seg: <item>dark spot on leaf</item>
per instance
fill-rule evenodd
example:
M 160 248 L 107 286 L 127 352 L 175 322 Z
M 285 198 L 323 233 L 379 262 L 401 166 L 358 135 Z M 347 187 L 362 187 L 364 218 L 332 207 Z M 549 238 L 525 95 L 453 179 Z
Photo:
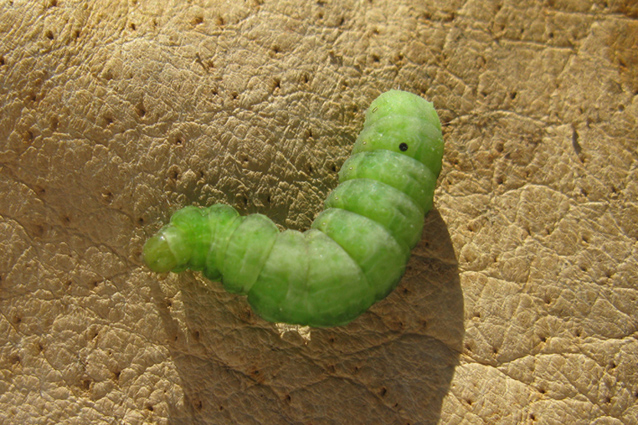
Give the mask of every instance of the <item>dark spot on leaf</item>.
M 103 74 L 103 78 L 108 81 L 109 80 L 114 79 L 113 74 L 111 69 L 106 69 L 104 73 Z
M 172 180 L 178 180 L 180 176 L 181 172 L 181 170 L 178 166 L 174 165 L 170 167 L 168 171 L 169 178 Z
M 81 380 L 80 385 L 80 386 L 83 390 L 87 391 L 90 389 L 92 381 L 89 379 L 88 378 Z
M 24 134 L 23 133 L 23 138 L 25 142 L 29 143 L 33 141 L 35 137 L 33 132 L 30 130 L 26 130 Z
M 44 233 L 45 230 L 44 226 L 37 224 L 39 225 L 35 225 L 33 231 L 34 229 L 34 235 L 37 237 L 41 237 Z
M 582 150 L 582 148 L 579 143 L 579 135 L 575 127 L 575 126 L 572 125 L 572 146 L 576 154 L 576 155 L 580 157 Z
M 145 116 L 147 111 L 143 103 L 143 100 L 140 100 L 140 101 L 135 108 L 135 110 L 138 116 L 141 118 Z
M 107 204 L 109 204 L 111 203 L 113 199 L 113 193 L 107 190 L 101 194 L 102 198 L 102 201 Z

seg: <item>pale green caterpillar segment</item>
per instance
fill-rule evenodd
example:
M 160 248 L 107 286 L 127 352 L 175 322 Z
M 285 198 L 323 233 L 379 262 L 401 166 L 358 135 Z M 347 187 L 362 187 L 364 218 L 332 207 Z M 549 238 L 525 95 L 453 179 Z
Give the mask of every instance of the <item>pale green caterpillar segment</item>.
M 155 272 L 179 271 L 188 268 L 201 271 L 208 279 L 220 281 L 228 291 L 248 295 L 248 301 L 257 314 L 269 321 L 316 326 L 336 326 L 348 323 L 392 291 L 403 275 L 412 248 L 420 238 L 424 222 L 423 217 L 431 208 L 436 179 L 440 171 L 443 146 L 440 122 L 431 104 L 418 96 L 405 92 L 391 91 L 378 97 L 366 112 L 366 121 L 353 149 L 353 155 L 344 165 L 339 174 L 340 184 L 328 197 L 325 203 L 326 210 L 319 214 L 308 232 L 287 231 L 279 232 L 272 220 L 258 214 L 242 217 L 231 207 L 219 204 L 205 209 L 187 207 L 175 213 L 170 223 L 148 240 L 144 248 L 144 261 Z
M 370 286 L 360 267 L 355 261 L 339 244 L 319 230 L 312 229 L 304 233 L 308 242 L 309 251 L 308 288 L 309 311 L 313 317 L 312 326 L 334 326 L 348 323 L 366 311 L 376 300 Z M 335 264 L 339 267 L 331 267 Z
M 413 158 L 422 163 L 436 176 L 440 173 L 443 150 L 443 141 L 439 119 L 431 103 L 414 94 L 392 90 L 378 97 L 370 106 L 367 112 L 364 128 L 356 140 L 352 154 L 383 149 L 399 153 Z
M 339 179 L 341 183 L 349 180 L 362 178 L 380 181 L 399 190 L 412 198 L 417 205 L 426 213 L 431 209 L 436 180 L 436 176 L 420 162 L 401 154 L 385 150 L 364 152 L 351 156 L 343 165 L 339 173 Z
M 144 258 L 151 269 L 158 272 L 179 271 L 189 268 L 201 270 L 203 266 L 203 258 L 210 240 L 210 232 L 204 222 L 201 210 L 195 207 L 186 207 L 173 214 L 170 224 L 161 229 L 156 235 L 147 241 L 144 248 Z
M 222 275 L 222 282 L 226 290 L 233 293 L 247 294 L 258 278 L 266 261 L 271 253 L 271 249 L 277 238 L 279 231 L 275 224 L 266 216 L 259 214 L 254 214 L 246 217 L 236 229 L 229 239 L 221 265 Z
M 170 224 L 181 231 L 185 239 L 189 240 L 190 254 L 188 260 L 181 267 L 199 271 L 203 269 L 206 261 L 206 256 L 212 235 L 211 230 L 204 219 L 203 210 L 193 206 L 182 208 L 171 216 Z
M 188 263 L 192 249 L 184 235 L 180 230 L 173 226 L 165 226 L 154 236 L 145 243 L 143 253 L 144 260 L 148 267 L 152 270 L 159 273 L 163 273 L 176 270 Z
M 218 238 L 233 228 L 233 222 L 241 223 L 243 219 L 234 208 L 226 205 L 218 204 L 209 208 L 203 209 L 191 206 L 186 207 L 174 213 L 169 224 L 158 231 L 156 235 L 149 239 L 144 246 L 143 255 L 145 261 L 151 270 L 158 272 L 166 272 L 171 271 L 178 272 L 188 268 L 195 270 L 202 270 L 206 276 L 218 279 L 221 275 L 218 265 L 219 241 L 224 241 L 225 237 Z
M 288 230 L 279 234 L 268 259 L 258 279 L 248 294 L 248 300 L 254 311 L 264 319 L 275 322 L 296 323 L 319 327 L 340 325 L 347 323 L 361 314 L 375 301 L 367 281 L 360 268 L 348 254 L 334 241 L 321 232 L 312 229 L 303 233 Z
M 424 222 L 424 213 L 408 195 L 390 186 L 375 180 L 365 179 L 353 179 L 340 184 L 328 197 L 325 202 L 325 208 L 338 208 L 350 211 L 370 219 L 382 225 L 399 243 L 404 245 L 409 249 L 413 248 L 420 239 Z
M 297 231 L 287 230 L 278 234 L 272 247 L 267 261 L 262 269 L 259 277 L 248 294 L 248 301 L 256 313 L 266 320 L 277 322 L 296 323 L 305 323 L 311 319 L 308 312 L 307 299 L 306 295 L 308 262 L 309 261 L 307 244 L 302 233 Z
M 228 233 L 237 228 L 243 219 L 235 209 L 227 205 L 221 204 L 216 204 L 202 210 L 202 213 L 205 218 L 205 222 L 211 231 L 211 237 L 207 251 L 205 266 L 203 272 L 204 276 L 209 279 L 215 281 L 220 281 L 222 275 L 221 270 L 221 264 L 219 259 L 219 255 L 222 251 L 221 246 L 221 242 L 225 242 L 228 238 Z
M 377 97 L 371 104 L 367 110 L 365 119 L 364 128 L 375 121 L 389 116 L 410 117 L 415 117 L 426 121 L 436 126 L 437 130 L 441 130 L 440 120 L 432 103 L 413 93 L 397 90 L 390 90 Z
M 320 230 L 342 247 L 360 268 L 367 279 L 376 300 L 384 298 L 397 284 L 404 272 L 406 263 L 409 258 L 409 249 L 404 245 L 399 244 L 393 236 L 380 224 L 361 215 L 338 208 L 331 208 L 320 213 L 312 224 L 312 228 Z

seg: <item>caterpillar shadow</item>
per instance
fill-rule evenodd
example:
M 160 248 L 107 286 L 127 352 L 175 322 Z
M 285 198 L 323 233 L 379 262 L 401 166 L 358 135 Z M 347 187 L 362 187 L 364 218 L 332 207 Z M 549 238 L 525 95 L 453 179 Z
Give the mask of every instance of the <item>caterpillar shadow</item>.
M 226 293 L 219 283 L 208 282 L 198 273 L 182 273 L 177 279 L 181 288 L 180 307 L 159 305 L 167 332 L 176 337 L 168 343 L 172 358 L 181 379 L 184 403 L 170 407 L 171 423 L 178 424 L 344 424 L 435 424 L 439 422 L 443 400 L 448 392 L 461 351 L 464 332 L 463 315 L 463 300 L 456 257 L 446 225 L 438 211 L 434 210 L 427 215 L 422 239 L 413 251 L 404 277 L 393 293 L 347 326 L 325 329 L 312 329 L 309 342 L 294 333 L 279 334 L 274 324 L 265 322 L 251 312 L 245 298 Z

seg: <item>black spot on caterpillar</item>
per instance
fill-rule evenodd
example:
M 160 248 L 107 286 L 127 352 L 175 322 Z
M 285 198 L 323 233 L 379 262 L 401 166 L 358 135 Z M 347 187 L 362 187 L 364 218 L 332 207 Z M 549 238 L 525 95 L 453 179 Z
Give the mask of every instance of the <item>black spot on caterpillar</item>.
M 217 204 L 208 208 L 186 207 L 174 213 L 169 223 L 145 243 L 143 256 L 148 267 L 155 272 L 178 272 L 185 269 L 200 270 L 208 279 L 221 282 L 229 292 L 247 295 L 249 303 L 257 314 L 268 321 L 324 327 L 343 325 L 353 320 L 392 291 L 403 275 L 411 250 L 420 239 L 426 213 L 431 209 L 436 181 L 440 171 L 444 146 L 439 118 L 431 103 L 414 94 L 393 90 L 379 96 L 368 108 L 363 129 L 356 140 L 351 156 L 343 165 L 339 175 L 340 183 L 325 201 L 325 210 L 319 214 L 307 232 L 287 230 L 280 232 L 270 219 L 260 214 L 242 216 L 230 206 Z

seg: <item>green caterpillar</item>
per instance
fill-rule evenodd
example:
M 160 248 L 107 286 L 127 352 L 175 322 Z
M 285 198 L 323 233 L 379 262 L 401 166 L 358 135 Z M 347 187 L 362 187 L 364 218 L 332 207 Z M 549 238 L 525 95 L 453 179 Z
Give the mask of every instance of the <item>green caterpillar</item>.
M 374 100 L 366 113 L 364 126 L 355 143 L 351 156 L 343 165 L 339 175 L 340 183 L 325 201 L 325 210 L 316 217 L 310 230 L 303 232 L 288 230 L 281 232 L 269 218 L 260 214 L 241 216 L 230 206 L 217 204 L 208 208 L 186 207 L 174 213 L 169 223 L 145 243 L 143 255 L 146 265 L 155 272 L 178 272 L 186 269 L 201 270 L 208 279 L 221 282 L 228 292 L 247 295 L 249 303 L 257 314 L 267 321 L 323 327 L 344 325 L 357 317 L 392 291 L 403 275 L 411 250 L 420 239 L 426 213 L 431 209 L 436 181 L 440 171 L 444 146 L 439 118 L 431 103 L 414 94 L 392 90 Z

